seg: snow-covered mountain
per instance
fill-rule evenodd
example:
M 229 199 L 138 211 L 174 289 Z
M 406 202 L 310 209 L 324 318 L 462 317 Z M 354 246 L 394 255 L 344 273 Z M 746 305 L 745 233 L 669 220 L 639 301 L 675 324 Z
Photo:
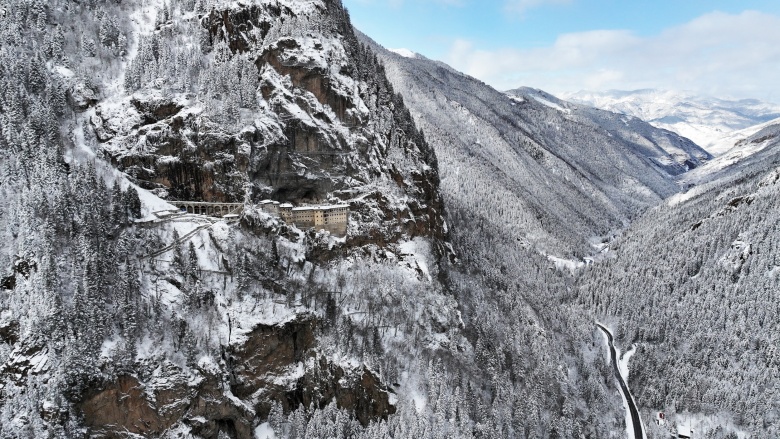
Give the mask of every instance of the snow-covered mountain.
M 656 128 L 636 118 L 561 101 L 539 90 L 523 88 L 504 94 L 441 63 L 420 58 L 410 59 L 388 52 L 363 36 L 382 59 L 391 82 L 402 95 L 439 159 L 442 192 L 450 217 L 452 245 L 478 280 L 453 278 L 487 294 L 460 298 L 468 325 L 475 314 L 492 323 L 478 326 L 503 344 L 512 340 L 490 327 L 504 327 L 522 308 L 504 312 L 517 294 L 534 310 L 552 309 L 564 316 L 566 304 L 574 304 L 602 321 L 609 321 L 622 347 L 640 341 L 632 360 L 629 381 L 650 437 L 668 437 L 674 424 L 692 420 L 704 437 L 735 438 L 750 431 L 775 434 L 779 428 L 775 411 L 761 409 L 759 417 L 748 419 L 755 410 L 742 407 L 767 407 L 777 394 L 734 392 L 748 382 L 771 386 L 773 379 L 761 357 L 774 356 L 772 336 L 757 321 L 744 322 L 744 327 L 758 343 L 755 352 L 737 346 L 731 321 L 737 321 L 743 303 L 774 309 L 775 292 L 780 290 L 777 262 L 777 192 L 780 151 L 772 123 L 743 140 L 739 147 L 755 151 L 714 172 L 705 171 L 719 162 L 690 141 L 670 131 Z M 518 275 L 537 263 L 535 252 L 547 255 L 550 269 L 586 267 L 576 282 L 577 293 L 556 293 L 554 278 Z M 578 344 L 588 339 L 584 326 L 568 326 L 555 317 L 542 327 L 561 336 L 545 335 L 556 344 Z M 700 172 L 708 178 L 684 194 L 676 194 L 676 183 Z M 670 425 L 655 425 L 651 420 L 660 411 L 667 413 Z M 614 234 L 599 236 L 606 227 L 614 227 Z M 486 288 L 485 283 L 499 285 L 507 291 Z M 504 271 L 523 281 L 503 279 Z M 473 312 L 482 308 L 494 309 L 489 313 Z M 711 310 L 729 310 L 714 317 Z M 734 341 L 720 346 L 720 338 Z M 546 291 L 540 296 L 526 291 Z M 768 425 L 758 419 L 772 419 Z
M 584 123 L 606 130 L 610 135 L 618 137 L 632 147 L 661 165 L 669 174 L 678 175 L 700 166 L 713 158 L 709 153 L 689 140 L 672 131 L 664 129 L 659 129 L 636 117 L 617 112 L 601 110 L 590 106 L 570 103 L 557 98 L 543 91 L 529 88 L 521 88 L 506 92 L 510 95 L 532 99 L 558 110 L 572 118 Z
M 510 236 L 547 254 L 570 258 L 575 252 L 581 258 L 593 250 L 588 241 L 617 232 L 637 213 L 678 191 L 674 177 L 705 162 L 710 156 L 694 144 L 674 133 L 654 127 L 635 118 L 567 103 L 538 90 L 520 89 L 504 94 L 442 63 L 421 57 L 407 58 L 381 48 L 368 38 L 364 38 L 378 53 L 394 86 L 403 96 L 417 122 L 436 151 L 440 165 L 444 195 L 450 210 L 463 205 L 480 209 L 480 214 L 502 228 L 511 223 Z M 501 203 L 503 216 L 488 215 L 494 203 Z
M 736 152 L 744 144 L 744 140 L 769 127 L 780 124 L 780 118 L 759 124 L 751 126 L 747 128 L 735 131 L 723 137 L 712 145 L 711 149 L 721 152 L 718 154 L 721 156 L 727 153 Z M 742 151 L 742 154 L 749 154 L 749 150 L 745 151 Z
M 579 301 L 605 319 L 612 321 L 622 334 L 617 340 L 638 347 L 632 359 L 630 386 L 643 411 L 648 437 L 670 437 L 669 428 L 650 421 L 660 412 L 666 413 L 667 424 L 684 424 L 707 438 L 777 437 L 780 432 L 780 416 L 774 402 L 780 400 L 777 375 L 772 372 L 780 363 L 776 347 L 780 341 L 780 258 L 780 141 L 780 127 L 772 125 L 745 139 L 741 150 L 754 150 L 751 155 L 727 158 L 735 149 L 684 176 L 697 184 L 685 193 L 674 196 L 638 219 L 613 246 L 615 258 L 586 272 L 581 280 Z M 746 387 L 766 389 L 761 392 L 744 392 Z
M 680 177 L 681 184 L 685 187 L 707 184 L 722 185 L 722 181 L 727 178 L 740 178 L 753 169 L 762 167 L 761 163 L 770 167 L 778 155 L 778 145 L 780 145 L 780 118 L 759 125 L 735 132 L 723 139 L 719 145 L 725 152 L 701 167 L 685 174 Z
M 528 88 L 504 94 L 439 62 L 391 53 L 355 31 L 340 0 L 124 0 L 120 2 L 0 0 L 0 436 L 4 438 L 151 438 L 170 439 L 355 438 L 597 438 L 621 436 L 624 412 L 596 319 L 611 327 L 618 349 L 638 342 L 628 381 L 645 421 L 659 408 L 672 418 L 682 410 L 708 416 L 713 428 L 696 430 L 710 438 L 777 437 L 778 300 L 778 125 L 769 124 L 737 141 L 737 147 L 754 153 L 719 166 L 689 140 L 624 115 L 579 106 Z M 683 195 L 677 183 L 699 172 L 707 177 Z M 328 228 L 335 215 L 346 223 Z
M 721 139 L 735 131 L 741 130 L 780 117 L 780 106 L 755 99 L 731 100 L 708 97 L 681 92 L 654 90 L 590 92 L 586 91 L 559 94 L 561 98 L 574 102 L 637 117 L 658 127 L 670 130 L 690 139 L 715 156 L 724 153 Z

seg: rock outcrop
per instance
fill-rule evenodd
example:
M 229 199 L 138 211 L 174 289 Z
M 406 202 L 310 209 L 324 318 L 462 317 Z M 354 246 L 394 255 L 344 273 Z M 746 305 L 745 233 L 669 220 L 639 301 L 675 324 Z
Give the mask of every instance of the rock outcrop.
M 15 264 L 0 274 L 0 437 L 159 437 L 248 438 L 270 416 L 292 429 L 279 410 L 293 417 L 317 419 L 320 407 L 353 430 L 384 419 L 394 423 L 395 401 L 383 381 L 398 382 L 399 365 L 428 362 L 419 355 L 394 357 L 404 344 L 431 351 L 445 347 L 445 337 L 429 336 L 430 316 L 446 315 L 453 328 L 460 324 L 455 301 L 438 282 L 437 249 L 447 249 L 436 159 L 374 55 L 358 43 L 340 0 L 109 2 L 71 7 L 65 0 L 54 0 L 47 9 L 28 4 L 15 14 L 23 50 L 25 81 L 29 64 L 52 78 L 52 85 L 7 81 L 16 113 L 0 130 L 0 143 L 8 143 L 9 207 L 0 212 L 9 242 L 2 257 Z M 241 203 L 269 199 L 301 205 L 350 205 L 346 235 L 293 225 L 247 204 L 240 219 L 219 221 L 173 210 L 161 200 Z M 31 95 L 18 103 L 16 91 Z M 2 71 L 19 70 L 13 62 Z
M 296 203 L 347 202 L 354 199 L 370 204 L 371 216 L 355 215 L 356 222 L 376 224 L 387 241 L 396 241 L 399 235 L 443 237 L 442 205 L 438 189 L 438 173 L 435 156 L 413 123 L 399 95 L 395 94 L 376 58 L 356 40 L 342 5 L 327 1 L 302 11 L 271 3 L 248 6 L 235 5 L 211 11 L 200 19 L 200 25 L 207 34 L 204 50 L 217 51 L 219 56 L 251 61 L 242 81 L 258 84 L 254 102 L 243 102 L 230 118 L 209 108 L 219 103 L 202 96 L 167 90 L 165 84 L 154 83 L 130 96 L 122 105 L 98 106 L 91 121 L 105 156 L 140 185 L 172 199 L 223 202 L 270 199 Z M 366 195 L 381 189 L 382 203 L 373 203 Z M 392 228 L 400 219 L 402 227 Z
M 247 335 L 245 342 L 225 350 L 224 375 L 218 375 L 212 370 L 201 368 L 186 371 L 167 361 L 138 368 L 153 371 L 149 376 L 119 375 L 116 380 L 90 392 L 79 405 L 91 437 L 124 438 L 131 434 L 153 437 L 175 428 L 181 422 L 192 432 L 203 438 L 218 438 L 221 434 L 240 439 L 252 439 L 252 428 L 259 419 L 267 418 L 273 402 L 279 403 L 286 413 L 301 406 L 323 408 L 334 400 L 339 408 L 350 411 L 365 426 L 371 421 L 385 418 L 396 411 L 390 403 L 387 390 L 372 371 L 364 367 L 347 370 L 317 354 L 315 336 L 317 320 L 308 315 L 304 315 L 293 321 L 277 326 L 259 325 Z

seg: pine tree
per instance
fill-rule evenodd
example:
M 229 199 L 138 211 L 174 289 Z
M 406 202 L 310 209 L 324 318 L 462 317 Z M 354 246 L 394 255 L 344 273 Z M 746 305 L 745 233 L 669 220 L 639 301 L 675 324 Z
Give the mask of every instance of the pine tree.
M 187 269 L 187 273 L 192 280 L 195 280 L 199 278 L 200 271 L 198 257 L 196 249 L 194 244 L 191 240 L 189 243 L 188 250 Z
M 87 57 L 95 57 L 97 54 L 97 47 L 95 41 L 90 37 L 85 34 L 81 35 L 81 46 L 83 55 Z
M 114 48 L 118 47 L 120 31 L 119 30 L 116 21 L 116 17 L 110 16 L 106 13 L 103 13 L 99 20 L 100 23 L 99 28 L 99 40 L 103 46 L 109 48 L 114 47 Z
M 125 205 L 124 194 L 119 183 L 119 180 L 115 180 L 111 192 L 111 223 L 115 225 L 122 225 L 126 223 L 128 217 Z
M 47 81 L 46 74 L 46 69 L 42 60 L 37 56 L 30 59 L 28 65 L 28 79 L 27 84 L 30 91 L 31 92 L 36 94 L 41 92 L 45 89 Z
M 126 192 L 124 199 L 127 215 L 128 219 L 132 220 L 137 219 L 142 217 L 142 204 L 138 192 L 135 188 L 131 186 Z
M 180 237 L 177 230 L 174 228 L 172 235 L 174 250 L 174 255 L 172 261 L 172 267 L 180 273 L 184 273 L 187 265 L 185 261 L 184 255 L 181 248 Z
M 269 425 L 275 433 L 277 437 L 283 437 L 284 433 L 283 428 L 284 419 L 284 415 L 281 404 L 277 401 L 271 401 L 271 406 L 268 418 Z

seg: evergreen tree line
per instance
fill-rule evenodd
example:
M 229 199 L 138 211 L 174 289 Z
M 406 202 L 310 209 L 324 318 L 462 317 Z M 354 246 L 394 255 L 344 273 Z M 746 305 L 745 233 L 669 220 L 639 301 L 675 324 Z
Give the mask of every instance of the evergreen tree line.
M 777 154 L 735 179 L 728 179 L 688 201 L 655 209 L 636 222 L 615 249 L 616 257 L 587 271 L 582 277 L 577 302 L 617 325 L 617 340 L 624 346 L 636 343 L 639 350 L 632 361 L 642 361 L 642 367 L 633 369 L 630 384 L 639 403 L 648 409 L 673 413 L 686 411 L 733 418 L 734 422 L 755 437 L 778 435 L 777 405 L 780 398 L 776 382 L 780 365 L 778 314 L 780 250 L 777 184 L 759 185 L 766 173 L 778 164 Z M 729 429 L 721 428 L 716 437 L 726 437 Z M 749 197 L 750 202 L 734 203 L 740 197 Z M 732 210 L 729 203 L 739 206 Z

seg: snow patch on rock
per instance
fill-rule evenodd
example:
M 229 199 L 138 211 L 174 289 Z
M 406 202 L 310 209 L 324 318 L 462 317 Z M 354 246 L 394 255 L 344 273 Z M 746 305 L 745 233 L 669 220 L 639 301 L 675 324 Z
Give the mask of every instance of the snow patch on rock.
M 389 49 L 390 51 L 399 55 L 406 58 L 417 58 L 418 54 L 415 52 L 405 48 L 398 48 L 396 49 Z

